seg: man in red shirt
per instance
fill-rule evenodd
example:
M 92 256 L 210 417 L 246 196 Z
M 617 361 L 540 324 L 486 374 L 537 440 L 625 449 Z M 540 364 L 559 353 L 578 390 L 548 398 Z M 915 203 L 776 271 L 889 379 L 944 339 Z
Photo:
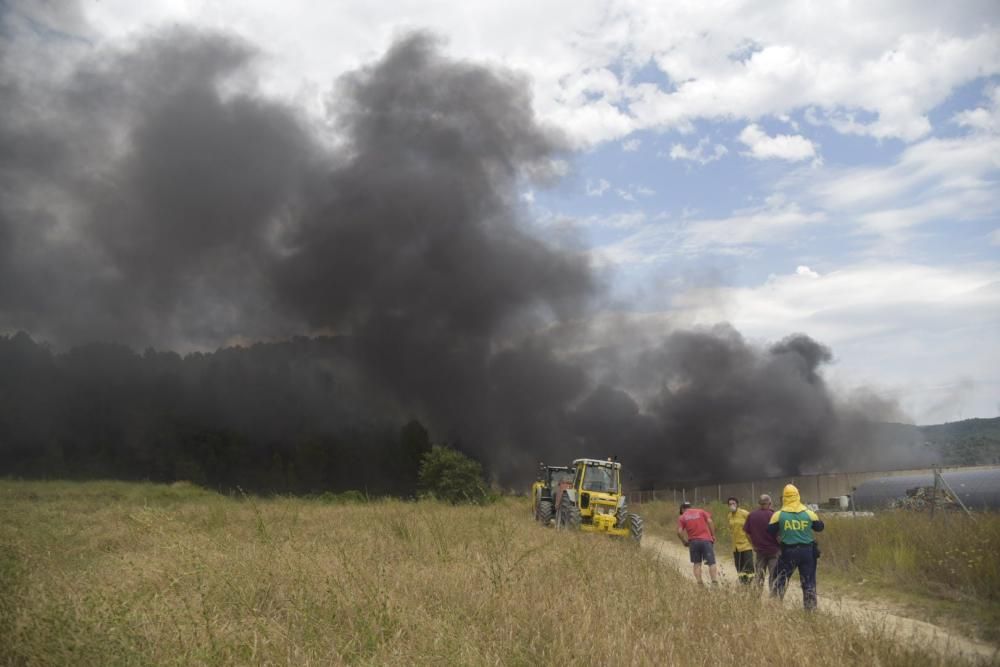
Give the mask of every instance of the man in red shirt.
M 685 501 L 681 504 L 677 532 L 683 544 L 689 548 L 689 554 L 693 569 L 694 576 L 699 584 L 703 584 L 702 573 L 702 562 L 708 563 L 712 583 L 717 585 L 717 568 L 714 550 L 715 535 L 714 526 L 711 515 L 705 510 L 698 508 L 693 508 L 690 503 Z

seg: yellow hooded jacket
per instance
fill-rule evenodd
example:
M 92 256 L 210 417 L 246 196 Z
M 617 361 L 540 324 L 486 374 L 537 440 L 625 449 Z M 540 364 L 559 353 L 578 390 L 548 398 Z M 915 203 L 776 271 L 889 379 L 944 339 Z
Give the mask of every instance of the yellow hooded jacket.
M 815 540 L 813 532 L 821 532 L 824 528 L 824 524 L 817 514 L 805 506 L 801 501 L 798 489 L 793 484 L 789 484 L 784 487 L 781 509 L 773 514 L 769 523 L 768 532 L 776 535 L 779 542 L 784 545 L 812 544 Z
M 750 551 L 753 547 L 743 527 L 749 514 L 747 510 L 739 508 L 734 512 L 729 512 L 729 522 L 734 550 L 739 552 Z

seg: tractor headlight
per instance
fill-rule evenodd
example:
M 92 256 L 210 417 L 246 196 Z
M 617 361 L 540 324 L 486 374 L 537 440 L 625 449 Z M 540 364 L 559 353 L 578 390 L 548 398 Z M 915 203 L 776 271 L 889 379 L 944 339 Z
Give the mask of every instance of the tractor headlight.
M 605 505 L 596 505 L 595 508 L 596 513 L 601 515 L 608 514 L 615 514 L 615 508 Z

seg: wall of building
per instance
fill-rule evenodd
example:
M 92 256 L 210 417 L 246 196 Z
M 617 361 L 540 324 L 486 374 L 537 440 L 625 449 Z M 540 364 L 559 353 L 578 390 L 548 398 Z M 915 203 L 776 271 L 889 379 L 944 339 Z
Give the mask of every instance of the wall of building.
M 703 483 L 687 485 L 670 485 L 656 489 L 627 490 L 630 501 L 639 503 L 651 500 L 666 500 L 679 503 L 686 499 L 697 505 L 715 500 L 723 502 L 731 495 L 739 498 L 742 505 L 752 507 L 760 494 L 767 493 L 773 497 L 775 505 L 779 505 L 783 488 L 788 482 L 798 486 L 803 503 L 823 505 L 834 498 L 851 494 L 856 486 L 867 480 L 902 475 L 932 474 L 932 468 L 906 470 L 816 474 L 766 478 L 740 482 L 718 483 Z M 976 466 L 941 468 L 948 471 L 958 471 L 1000 468 L 1000 466 Z

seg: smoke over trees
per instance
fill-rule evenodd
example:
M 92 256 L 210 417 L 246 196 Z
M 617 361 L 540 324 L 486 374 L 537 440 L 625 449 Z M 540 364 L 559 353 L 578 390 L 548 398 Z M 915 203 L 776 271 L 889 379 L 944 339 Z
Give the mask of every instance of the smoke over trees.
M 418 33 L 401 38 L 380 60 L 341 78 L 328 99 L 325 125 L 260 92 L 254 80 L 255 48 L 231 36 L 174 28 L 122 45 L 90 50 L 68 70 L 39 76 L 9 39 L 0 59 L 0 330 L 25 330 L 67 352 L 53 353 L 21 335 L 4 339 L 0 447 L 5 471 L 64 474 L 101 460 L 128 461 L 117 474 L 180 478 L 186 460 L 215 483 L 229 484 L 235 472 L 286 474 L 285 488 L 358 487 L 325 468 L 331 460 L 356 461 L 365 479 L 391 490 L 411 486 L 405 443 L 402 426 L 415 416 L 435 435 L 474 455 L 504 481 L 516 482 L 541 458 L 616 454 L 649 479 L 788 472 L 876 454 L 864 423 L 892 406 L 837 401 L 819 372 L 832 352 L 801 334 L 764 349 L 749 344 L 733 328 L 659 332 L 651 344 L 629 345 L 600 337 L 587 325 L 601 293 L 585 254 L 544 242 L 531 233 L 516 198 L 519 181 L 551 177 L 565 147 L 558 131 L 535 120 L 525 82 L 514 73 L 445 58 L 432 37 Z M 192 350 L 252 341 L 288 341 L 183 357 L 164 352 L 136 355 L 124 347 Z

